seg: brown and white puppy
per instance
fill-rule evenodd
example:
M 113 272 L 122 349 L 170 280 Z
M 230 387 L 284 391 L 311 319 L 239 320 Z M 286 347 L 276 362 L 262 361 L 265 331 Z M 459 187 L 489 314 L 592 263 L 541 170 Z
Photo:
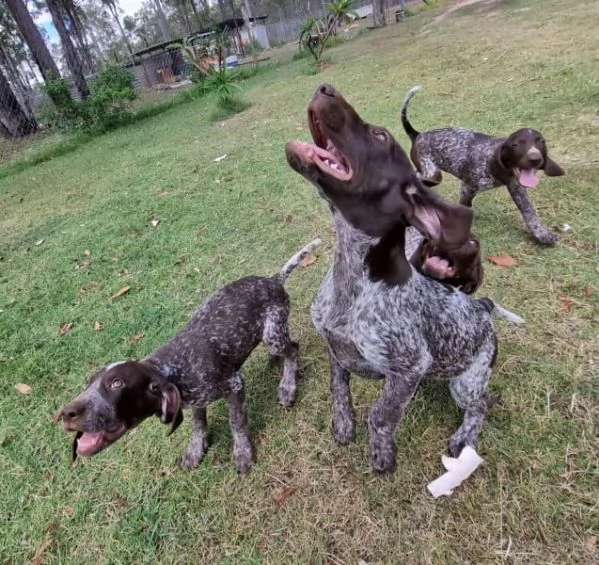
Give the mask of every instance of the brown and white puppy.
M 479 238 L 471 233 L 469 238 L 463 245 L 456 249 L 447 249 L 435 244 L 429 239 L 424 237 L 412 228 L 408 228 L 406 235 L 406 253 L 410 258 L 410 263 L 422 274 L 454 287 L 467 294 L 473 294 L 482 284 L 484 277 Z
M 441 183 L 443 170 L 460 179 L 460 203 L 471 207 L 473 198 L 481 192 L 505 185 L 521 213 L 530 232 L 539 243 L 553 246 L 557 240 L 556 234 L 543 225 L 528 198 L 527 191 L 539 184 L 538 173 L 542 170 L 549 177 L 561 176 L 565 174 L 562 168 L 549 157 L 544 137 L 537 130 L 526 128 L 516 131 L 507 137 L 496 137 L 458 127 L 451 127 L 419 132 L 412 126 L 407 117 L 407 107 L 410 100 L 421 87 L 414 87 L 407 94 L 401 106 L 401 118 L 403 126 L 412 143 L 410 154 L 423 182 L 431 187 Z
M 240 473 L 246 473 L 254 463 L 254 457 L 245 405 L 244 377 L 241 371 L 242 365 L 261 341 L 272 359 L 283 359 L 283 375 L 279 384 L 279 401 L 286 407 L 291 406 L 295 398 L 299 368 L 298 363 L 298 344 L 290 338 L 288 327 L 290 300 L 283 283 L 306 255 L 320 245 L 321 241 L 316 239 L 291 258 L 276 275 L 269 277 L 249 276 L 225 285 L 206 299 L 194 314 L 188 324 L 172 339 L 141 361 L 126 361 L 110 364 L 93 375 L 82 393 L 58 411 L 56 421 L 62 420 L 67 431 L 76 433 L 73 445 L 73 455 L 92 456 L 102 451 L 144 420 L 155 415 L 165 424 L 171 424 L 169 434 L 176 430 L 183 418 L 182 406 L 190 407 L 192 414 L 192 439 L 182 459 L 184 468 L 194 468 L 199 464 L 208 449 L 206 410 L 210 403 L 225 397 L 229 404 L 229 421 L 233 436 L 235 465 Z

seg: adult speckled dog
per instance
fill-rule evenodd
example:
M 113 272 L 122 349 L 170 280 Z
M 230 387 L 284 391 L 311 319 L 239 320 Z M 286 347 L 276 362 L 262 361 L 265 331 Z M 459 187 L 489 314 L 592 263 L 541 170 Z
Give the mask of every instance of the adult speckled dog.
M 284 365 L 278 393 L 280 403 L 288 408 L 295 399 L 298 374 L 298 344 L 290 339 L 288 328 L 290 300 L 283 283 L 305 256 L 321 243 L 317 238 L 289 260 L 278 274 L 270 277 L 248 276 L 226 285 L 207 298 L 194 314 L 186 327 L 171 340 L 141 361 L 127 361 L 110 364 L 92 376 L 86 388 L 77 398 L 60 409 L 55 418 L 62 419 L 66 430 L 76 432 L 72 455 L 91 456 L 103 450 L 147 418 L 156 415 L 166 424 L 171 424 L 170 435 L 182 422 L 182 406 L 190 406 L 192 411 L 192 439 L 182 459 L 183 468 L 194 468 L 200 463 L 208 448 L 206 410 L 208 404 L 225 397 L 229 404 L 229 422 L 233 435 L 235 464 L 240 473 L 246 473 L 254 463 L 254 453 L 249 434 L 249 428 L 245 405 L 244 377 L 241 370 L 243 364 L 258 344 L 263 342 L 272 358 L 282 357 Z
M 365 377 L 385 380 L 383 392 L 369 414 L 368 423 L 372 467 L 377 471 L 390 472 L 396 468 L 395 430 L 421 381 L 428 377 L 448 380 L 452 397 L 464 411 L 463 423 L 449 441 L 450 453 L 456 456 L 466 444 L 475 447 L 490 403 L 487 388 L 498 349 L 490 312 L 497 309 L 490 299 L 474 299 L 446 285 L 421 275 L 406 259 L 404 246 L 406 226 L 414 226 L 436 245 L 452 249 L 461 247 L 470 237 L 471 209 L 450 204 L 420 182 L 404 151 L 385 128 L 366 123 L 331 85 L 321 85 L 308 105 L 308 120 L 315 145 L 293 140 L 286 145 L 287 160 L 291 167 L 316 186 L 320 194 L 329 204 L 336 227 L 338 240 L 333 262 L 312 305 L 312 322 L 328 344 L 330 362 L 334 438 L 343 445 L 355 439 L 355 420 L 349 385 L 350 371 Z
M 435 186 L 441 182 L 443 170 L 460 179 L 460 203 L 470 207 L 475 196 L 481 192 L 504 185 L 521 213 L 530 232 L 540 244 L 555 245 L 558 236 L 542 224 L 528 197 L 527 190 L 538 185 L 538 171 L 543 170 L 548 177 L 563 176 L 564 170 L 548 156 L 545 139 L 538 131 L 528 128 L 518 130 L 506 137 L 495 137 L 458 127 L 449 127 L 420 132 L 413 127 L 406 116 L 408 103 L 420 87 L 414 87 L 407 94 L 401 106 L 401 118 L 403 126 L 412 143 L 410 155 L 421 176 L 422 181 L 429 186 Z

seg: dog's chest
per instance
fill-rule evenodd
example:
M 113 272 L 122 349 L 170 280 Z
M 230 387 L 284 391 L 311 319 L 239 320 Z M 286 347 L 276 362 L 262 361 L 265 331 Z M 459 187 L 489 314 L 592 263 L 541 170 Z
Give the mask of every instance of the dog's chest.
M 391 333 L 382 329 L 380 325 L 367 323 L 365 327 L 359 323 L 359 319 L 365 319 L 371 302 L 359 280 L 347 285 L 335 286 L 333 276 L 333 268 L 327 275 L 312 306 L 312 318 L 317 331 L 324 337 L 334 358 L 344 369 L 367 378 L 383 378 L 384 360 L 385 354 L 380 354 L 381 349 L 386 351 L 390 343 L 397 341 Z

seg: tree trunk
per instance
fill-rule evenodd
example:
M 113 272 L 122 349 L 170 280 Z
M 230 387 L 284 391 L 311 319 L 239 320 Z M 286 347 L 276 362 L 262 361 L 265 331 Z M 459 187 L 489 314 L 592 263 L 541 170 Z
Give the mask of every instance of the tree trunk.
M 89 89 L 84 77 L 83 72 L 82 65 L 64 22 L 60 8 L 56 0 L 46 0 L 47 6 L 51 15 L 54 26 L 58 32 L 71 75 L 77 89 L 82 99 L 89 97 Z
M 25 113 L 14 93 L 8 81 L 2 72 L 0 72 L 0 99 L 3 103 L 0 107 L 0 118 L 3 127 L 0 130 L 4 137 L 22 137 L 34 133 L 37 129 L 37 125 L 36 121 Z
M 372 4 L 373 10 L 373 25 L 376 27 L 385 27 L 386 25 L 385 17 L 384 0 L 373 0 Z
M 42 76 L 46 82 L 51 80 L 60 78 L 59 70 L 46 45 L 39 30 L 35 24 L 24 3 L 23 0 L 6 0 L 6 3 L 20 31 L 32 52 L 33 56 Z
M 71 23 L 73 34 L 78 44 L 86 64 L 88 68 L 88 72 L 92 73 L 96 71 L 96 66 L 91 54 L 91 50 L 86 40 L 81 19 L 72 0 L 63 2 L 66 13 Z
M 165 15 L 161 5 L 160 0 L 154 0 L 159 26 L 165 42 L 172 40 L 172 34 Z

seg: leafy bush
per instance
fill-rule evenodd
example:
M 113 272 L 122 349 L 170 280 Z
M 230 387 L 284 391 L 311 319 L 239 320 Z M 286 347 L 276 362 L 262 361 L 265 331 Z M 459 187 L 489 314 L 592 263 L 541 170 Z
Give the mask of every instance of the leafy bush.
M 111 67 L 103 70 L 90 83 L 90 97 L 84 102 L 89 124 L 92 129 L 103 130 L 110 129 L 129 120 L 131 116 L 130 103 L 137 98 L 137 93 L 133 87 L 133 76 L 127 71 L 119 67 Z
M 65 131 L 81 131 L 96 133 L 108 130 L 128 121 L 131 119 L 130 103 L 138 97 L 133 85 L 133 76 L 127 71 L 119 67 L 108 67 L 102 71 L 93 79 L 89 81 L 90 95 L 87 99 L 79 101 L 70 97 L 68 84 L 65 79 L 52 80 L 41 88 L 55 103 L 44 107 L 42 111 L 42 119 L 54 128 Z
M 241 91 L 241 87 L 235 82 L 235 73 L 228 70 L 224 67 L 221 68 L 210 73 L 208 77 L 202 83 L 206 92 L 213 92 L 217 94 L 219 105 L 225 105 L 231 102 L 235 98 L 237 93 Z

